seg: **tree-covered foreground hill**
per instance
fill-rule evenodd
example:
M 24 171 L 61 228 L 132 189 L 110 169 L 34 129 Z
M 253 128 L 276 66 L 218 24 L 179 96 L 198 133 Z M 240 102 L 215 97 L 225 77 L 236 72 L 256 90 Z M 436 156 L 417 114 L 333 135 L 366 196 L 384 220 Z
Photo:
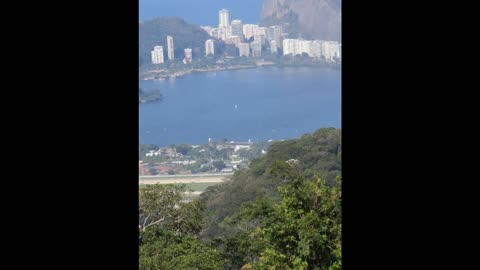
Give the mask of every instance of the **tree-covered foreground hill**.
M 149 186 L 140 190 L 140 269 L 305 269 L 336 270 L 341 268 L 341 132 L 337 129 L 321 129 L 310 135 L 305 135 L 299 139 L 274 143 L 266 155 L 252 161 L 250 168 L 237 171 L 232 180 L 224 184 L 208 188 L 206 193 L 198 200 L 191 202 L 182 202 L 182 194 L 185 190 L 185 186 L 164 185 Z
M 317 176 L 326 180 L 329 185 L 333 185 L 337 176 L 341 174 L 341 130 L 333 128 L 322 128 L 311 134 L 307 134 L 298 139 L 287 140 L 273 143 L 270 147 L 266 155 L 251 161 L 249 169 L 244 169 L 236 172 L 230 181 L 223 184 L 210 187 L 202 194 L 201 199 L 206 206 L 208 215 L 206 219 L 206 227 L 203 233 L 205 237 L 209 238 L 221 234 L 226 233 L 220 226 L 220 222 L 226 217 L 233 214 L 238 211 L 242 203 L 247 202 L 251 202 L 261 196 L 278 199 L 280 195 L 277 188 L 280 183 L 275 182 L 269 170 L 274 163 L 278 161 L 284 162 L 291 160 L 303 177 L 310 178 Z

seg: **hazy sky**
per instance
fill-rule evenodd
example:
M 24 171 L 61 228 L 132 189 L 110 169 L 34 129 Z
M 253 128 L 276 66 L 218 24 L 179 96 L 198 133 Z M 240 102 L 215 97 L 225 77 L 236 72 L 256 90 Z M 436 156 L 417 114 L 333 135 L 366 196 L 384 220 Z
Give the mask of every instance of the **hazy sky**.
M 202 25 L 218 25 L 218 11 L 223 8 L 230 10 L 230 19 L 240 19 L 245 23 L 256 23 L 260 20 L 261 7 L 264 0 L 139 0 L 139 16 L 141 21 L 163 16 L 179 16 L 186 20 L 187 22 Z

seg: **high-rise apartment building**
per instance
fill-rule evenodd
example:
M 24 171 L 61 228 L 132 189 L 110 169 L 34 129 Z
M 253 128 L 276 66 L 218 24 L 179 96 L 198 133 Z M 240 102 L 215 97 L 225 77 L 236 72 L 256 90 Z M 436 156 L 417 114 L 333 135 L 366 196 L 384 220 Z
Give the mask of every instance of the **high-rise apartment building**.
M 189 63 L 192 61 L 192 49 L 188 48 L 185 48 L 184 51 L 185 59 L 184 57 L 184 62 Z
M 271 40 L 270 43 L 270 50 L 271 54 L 275 54 L 276 55 L 278 53 L 277 48 L 277 44 L 275 40 Z
M 167 48 L 168 58 L 169 60 L 173 60 L 174 58 L 174 48 L 173 37 L 171 36 L 167 36 Z
M 214 43 L 212 39 L 208 39 L 210 40 L 206 40 L 205 45 L 206 56 L 207 55 L 214 55 Z
M 284 55 L 288 55 L 290 54 L 294 55 L 298 54 L 297 44 L 297 40 L 295 39 L 284 39 L 283 42 L 283 53 Z
M 258 42 L 262 44 L 263 46 L 265 43 L 265 35 L 261 34 L 255 34 L 254 37 L 254 42 Z
M 254 36 L 257 32 L 258 25 L 252 24 L 243 24 L 243 33 L 246 40 L 247 38 L 247 40 Z
M 229 12 L 227 9 L 223 9 L 219 11 L 219 26 L 220 28 L 225 27 L 225 28 L 229 26 L 230 25 L 230 21 Z
M 254 57 L 261 57 L 262 55 L 262 45 L 260 41 L 255 41 L 251 43 L 252 55 Z
M 231 23 L 231 36 L 237 36 L 242 37 L 243 35 L 243 25 L 241 20 L 232 20 Z
M 281 26 L 271 26 L 270 29 L 272 29 L 273 35 L 273 37 L 271 39 L 275 40 L 277 44 L 277 46 L 282 47 L 283 36 L 283 31 Z
M 301 40 L 299 41 L 300 47 L 299 45 L 300 49 L 298 53 L 299 54 L 301 54 L 306 53 L 308 56 L 312 56 L 311 46 L 312 46 L 313 41 L 305 40 Z
M 163 48 L 162 46 L 155 46 L 153 51 L 151 51 L 152 63 L 155 64 L 160 64 L 164 63 L 164 59 Z

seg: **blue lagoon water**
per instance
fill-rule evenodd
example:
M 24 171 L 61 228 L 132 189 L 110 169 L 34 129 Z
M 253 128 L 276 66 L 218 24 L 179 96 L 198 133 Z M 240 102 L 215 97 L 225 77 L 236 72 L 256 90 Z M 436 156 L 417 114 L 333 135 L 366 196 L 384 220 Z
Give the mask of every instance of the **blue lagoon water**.
M 283 68 L 269 67 L 229 71 L 195 73 L 172 79 L 161 81 L 140 81 L 140 87 L 144 89 L 156 88 L 162 90 L 163 98 L 160 102 L 140 104 L 140 143 L 155 144 L 163 146 L 182 143 L 205 144 L 209 138 L 216 140 L 224 138 L 237 141 L 261 141 L 281 139 L 297 138 L 306 133 L 310 133 L 322 127 L 341 127 L 341 71 L 324 68 Z

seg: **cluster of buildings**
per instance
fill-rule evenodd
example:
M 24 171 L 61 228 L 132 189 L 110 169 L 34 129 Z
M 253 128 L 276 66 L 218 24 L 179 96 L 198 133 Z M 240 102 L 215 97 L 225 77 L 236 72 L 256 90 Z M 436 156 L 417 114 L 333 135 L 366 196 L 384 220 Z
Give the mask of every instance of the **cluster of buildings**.
M 151 51 L 152 63 L 155 64 L 161 64 L 165 62 L 164 59 L 164 55 L 163 46 L 155 46 L 153 51 Z M 173 37 L 171 36 L 167 36 L 167 55 L 169 60 L 173 60 L 174 58 L 174 48 Z M 191 54 L 191 49 L 190 52 Z
M 297 55 L 301 55 L 305 52 L 309 57 L 318 58 L 323 58 L 328 61 L 333 61 L 336 59 L 341 59 L 341 44 L 336 41 L 310 40 L 289 39 L 283 39 L 283 55 L 290 55 L 294 56 Z
M 239 56 L 254 57 L 261 57 L 263 53 L 263 47 L 268 46 L 270 47 L 270 52 L 277 55 L 278 48 L 282 47 L 282 42 L 284 35 L 281 26 L 260 27 L 258 24 L 243 24 L 241 20 L 237 19 L 230 21 L 230 15 L 228 9 L 223 9 L 219 11 L 219 24 L 217 28 L 213 28 L 210 26 L 201 26 L 209 35 L 220 40 L 222 40 L 227 44 L 233 44 L 239 51 Z
M 163 46 L 154 46 L 154 50 L 151 53 L 152 64 L 162 64 L 165 62 L 164 57 L 164 53 Z M 168 60 L 174 60 L 174 45 L 172 36 L 167 36 L 167 50 Z M 192 50 L 191 48 L 184 48 L 184 59 L 182 60 L 184 64 L 191 63 L 193 59 Z M 206 55 L 214 55 L 214 41 L 211 39 L 205 41 L 205 45 Z
M 248 57 L 261 57 L 267 53 L 271 54 L 278 55 L 279 49 L 283 50 L 283 55 L 301 55 L 305 52 L 309 57 L 316 58 L 322 58 L 328 61 L 333 61 L 341 59 L 341 44 L 336 41 L 312 40 L 291 39 L 285 38 L 287 34 L 283 32 L 282 26 L 278 25 L 266 27 L 261 27 L 257 24 L 243 24 L 240 19 L 230 20 L 230 15 L 228 9 L 223 9 L 219 11 L 219 23 L 218 27 L 214 28 L 210 26 L 201 26 L 210 36 L 223 41 L 227 44 L 234 45 L 238 50 L 238 55 Z M 164 63 L 164 54 L 162 46 L 155 46 L 151 52 L 153 64 L 160 64 Z M 205 56 L 215 55 L 214 42 L 213 38 L 205 41 Z M 172 36 L 167 36 L 167 52 L 169 61 L 174 59 L 174 48 Z M 185 48 L 183 63 L 187 64 L 193 60 L 191 48 Z
M 198 159 L 191 155 L 196 156 L 201 153 L 205 158 L 204 163 L 200 164 L 196 170 L 200 170 L 203 172 L 215 172 L 230 173 L 242 166 L 248 161 L 239 156 L 240 150 L 249 150 L 253 144 L 251 141 L 245 142 L 237 142 L 233 141 L 220 143 L 218 144 L 213 142 L 213 140 L 209 138 L 207 145 L 190 145 L 192 149 L 190 153 L 186 156 L 176 151 L 175 147 L 170 147 L 160 148 L 157 150 L 151 150 L 145 154 L 145 158 L 152 157 L 159 157 L 163 161 L 155 162 L 152 166 L 151 162 L 139 161 L 139 169 L 140 175 L 149 175 L 152 168 L 156 170 L 160 174 L 168 174 L 173 171 L 176 173 L 186 174 L 195 173 L 190 165 L 197 165 Z M 225 167 L 219 171 L 213 164 L 217 160 L 224 161 Z M 226 151 L 228 154 L 228 158 L 218 154 L 218 151 Z M 263 149 L 262 154 L 267 153 Z

